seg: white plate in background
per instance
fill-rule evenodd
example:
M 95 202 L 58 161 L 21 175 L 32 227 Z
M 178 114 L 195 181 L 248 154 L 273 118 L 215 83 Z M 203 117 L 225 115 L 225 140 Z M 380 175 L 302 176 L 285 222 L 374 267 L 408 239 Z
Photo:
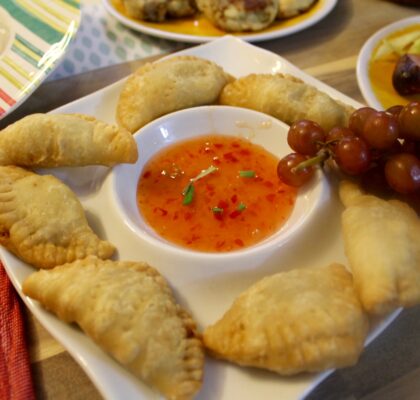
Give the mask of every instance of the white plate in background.
M 106 10 L 123 24 L 132 29 L 149 35 L 176 41 L 191 43 L 202 43 L 211 41 L 228 33 L 212 26 L 210 35 L 207 31 L 199 26 L 203 23 L 199 16 L 181 19 L 174 19 L 170 21 L 162 23 L 153 23 L 134 19 L 128 17 L 117 8 L 114 4 L 121 4 L 121 0 L 102 0 Z M 313 25 L 329 14 L 336 4 L 338 0 L 318 0 L 313 7 L 313 8 L 295 17 L 285 20 L 272 22 L 274 23 L 267 28 L 254 33 L 246 32 L 235 34 L 235 37 L 251 42 L 255 42 L 273 39 L 286 36 L 300 31 Z M 204 21 L 205 25 L 209 26 L 210 22 Z
M 116 245 L 119 259 L 145 261 L 158 269 L 169 281 L 179 302 L 192 313 L 200 329 L 218 320 L 240 293 L 261 278 L 279 271 L 306 266 L 322 266 L 334 262 L 346 263 L 341 235 L 340 216 L 342 209 L 335 190 L 328 186 L 323 202 L 318 211 L 302 230 L 290 241 L 284 244 L 278 252 L 267 255 L 244 265 L 235 265 L 231 263 L 186 263 L 184 257 L 163 251 L 158 246 L 142 241 L 123 221 L 117 207 L 113 193 L 112 173 L 102 167 L 49 169 L 49 171 L 64 181 L 76 192 L 86 211 L 90 224 L 98 235 Z M 45 310 L 36 302 L 22 295 L 21 286 L 23 281 L 34 269 L 0 247 L 0 256 L 14 285 L 28 307 L 40 322 L 72 355 L 91 379 L 106 400 L 158 399 L 162 398 L 124 369 L 76 327 L 63 322 Z M 196 400 L 252 400 L 262 398 L 269 400 L 294 400 L 303 396 L 332 371 L 319 374 L 304 374 L 294 377 L 282 377 L 277 374 L 251 368 L 242 368 L 233 364 L 206 358 L 204 384 Z M 296 76 L 326 92 L 333 97 L 356 107 L 360 104 L 303 72 L 283 58 L 232 37 L 224 37 L 213 42 L 176 53 L 199 56 L 218 63 L 228 72 L 237 77 L 252 73 L 285 72 Z M 81 113 L 93 115 L 102 120 L 113 123 L 118 96 L 124 84 L 123 80 L 58 109 L 54 113 Z M 373 326 L 367 342 L 381 333 L 397 314 L 397 312 Z M 285 136 L 279 135 L 279 140 L 286 140 Z

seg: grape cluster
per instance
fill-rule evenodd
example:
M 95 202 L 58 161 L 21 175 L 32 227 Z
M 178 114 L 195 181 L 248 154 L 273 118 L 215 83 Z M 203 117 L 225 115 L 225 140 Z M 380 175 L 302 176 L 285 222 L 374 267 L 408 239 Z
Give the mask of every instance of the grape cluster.
M 344 174 L 361 176 L 363 180 L 374 181 L 379 176 L 383 178 L 383 182 L 396 192 L 406 194 L 420 192 L 420 102 L 413 101 L 404 106 L 396 105 L 382 112 L 369 107 L 364 107 L 356 110 L 350 115 L 348 127 L 335 127 L 326 133 L 315 121 L 303 120 L 295 122 L 289 129 L 287 138 L 289 146 L 296 152 L 288 155 L 279 161 L 277 171 L 280 178 L 287 184 L 298 187 L 310 180 L 314 174 L 317 165 L 324 165 L 327 160 L 337 166 Z

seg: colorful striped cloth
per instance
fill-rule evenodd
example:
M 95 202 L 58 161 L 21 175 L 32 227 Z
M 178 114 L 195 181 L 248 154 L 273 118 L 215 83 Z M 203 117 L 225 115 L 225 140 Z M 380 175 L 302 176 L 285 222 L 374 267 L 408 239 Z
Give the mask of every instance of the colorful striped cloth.
M 57 79 L 119 63 L 147 57 L 179 49 L 184 46 L 180 43 L 148 36 L 127 28 L 106 12 L 100 0 L 61 0 L 0 0 L 0 119 L 10 112 L 28 97 L 44 79 Z M 5 47 L 2 52 L 2 25 L 9 29 L 10 34 Z
M 80 0 L 0 0 L 0 17 L 1 37 L 4 47 L 0 53 L 0 116 L 11 110 L 27 97 L 45 78 L 53 69 L 65 51 L 78 28 L 80 17 Z
M 29 359 L 25 339 L 25 332 L 20 300 L 7 275 L 2 264 L 0 262 L 0 399 L 5 400 L 34 400 L 35 398 L 31 376 Z

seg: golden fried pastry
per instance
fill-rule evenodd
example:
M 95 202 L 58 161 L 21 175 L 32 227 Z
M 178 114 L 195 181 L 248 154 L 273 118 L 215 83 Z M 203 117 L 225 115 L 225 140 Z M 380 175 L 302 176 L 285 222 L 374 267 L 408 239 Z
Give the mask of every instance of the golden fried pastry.
M 127 130 L 99 121 L 93 117 L 77 114 L 32 114 L 8 126 L 0 132 L 0 165 L 16 165 L 28 167 L 46 167 L 69 166 L 102 165 L 111 166 L 117 163 L 134 163 L 137 159 L 137 146 L 131 134 Z
M 346 208 L 342 215 L 342 226 L 345 249 L 353 273 L 355 285 L 364 308 L 370 313 L 377 314 L 383 314 L 401 306 L 406 307 L 413 306 L 420 303 L 420 220 L 415 211 L 406 204 L 396 200 L 387 201 L 371 195 L 364 194 L 356 184 L 348 181 L 341 181 L 339 193 L 342 201 Z
M 104 261 L 93 256 L 51 269 L 39 271 L 31 275 L 23 282 L 23 293 L 37 300 L 46 308 L 56 314 L 64 321 L 77 323 L 87 335 L 131 372 L 162 393 L 166 398 L 175 400 L 191 399 L 200 388 L 202 380 L 204 356 L 201 342 L 197 337 L 195 324 L 191 317 L 177 304 L 168 285 L 162 276 L 153 268 L 142 262 Z
M 51 268 L 55 266 L 91 255 L 96 255 L 101 258 L 110 258 L 116 249 L 110 242 L 100 240 L 88 225 L 83 208 L 75 194 L 61 181 L 50 175 L 41 176 L 16 166 L 1 166 L 0 171 L 0 244 L 5 247 L 27 263 L 39 268 Z
M 350 115 L 354 110 L 353 108 L 333 99 L 328 95 L 294 77 L 277 73 L 279 74 L 252 74 L 237 80 L 225 86 L 220 97 L 220 104 L 248 108 L 263 112 L 281 120 L 289 125 L 301 119 L 309 119 L 317 122 L 327 131 L 336 126 L 345 126 Z
M 233 1 L 229 0 L 197 0 L 197 7 L 202 11 L 206 18 L 216 26 L 228 32 L 257 31 L 263 29 L 272 23 L 278 14 L 278 0 L 237 0 Z
M 169 18 L 178 18 L 192 15 L 196 12 L 195 3 L 193 0 L 122 0 L 127 13 L 130 17 L 148 21 L 161 22 Z
M 289 18 L 297 15 L 308 10 L 317 0 L 278 0 L 279 4 L 278 18 L 282 19 L 285 18 Z
M 149 63 L 135 71 L 127 80 L 120 95 L 117 106 L 117 120 L 119 124 L 133 133 L 144 125 L 158 117 L 174 111 L 190 107 L 215 103 L 223 87 L 230 79 L 229 75 L 224 72 L 222 68 L 210 61 L 192 56 L 176 56 L 159 62 Z
M 341 264 L 333 264 L 327 267 L 312 269 L 302 269 L 279 273 L 265 278 L 255 284 L 240 295 L 222 318 L 213 325 L 208 327 L 203 334 L 204 344 L 215 357 L 223 358 L 244 366 L 251 366 L 268 369 L 283 375 L 290 375 L 305 371 L 318 371 L 355 364 L 362 350 L 368 327 L 368 320 L 363 311 L 353 286 L 351 274 Z

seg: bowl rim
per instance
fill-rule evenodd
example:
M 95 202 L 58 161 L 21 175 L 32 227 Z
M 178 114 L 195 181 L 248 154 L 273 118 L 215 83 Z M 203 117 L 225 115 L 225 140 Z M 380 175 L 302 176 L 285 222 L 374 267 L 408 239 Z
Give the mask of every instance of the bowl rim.
M 293 215 L 293 211 L 278 231 L 259 242 L 245 248 L 226 252 L 210 252 L 200 251 L 181 246 L 171 242 L 157 234 L 153 235 L 139 227 L 137 223 L 128 215 L 121 200 L 121 195 L 118 190 L 118 178 L 124 165 L 118 165 L 113 168 L 111 180 L 112 196 L 118 214 L 122 219 L 124 224 L 136 235 L 150 245 L 156 246 L 162 250 L 177 256 L 181 255 L 186 256 L 194 260 L 204 259 L 215 260 L 230 260 L 249 256 L 266 254 L 270 248 L 276 249 L 288 242 L 309 223 L 316 213 L 317 209 L 325 202 L 328 191 L 326 176 L 318 169 L 313 180 L 298 190 L 295 206 L 300 196 L 304 197 L 313 192 L 313 198 L 307 212 L 297 222 L 297 226 L 287 228 L 287 233 L 275 238 Z M 253 110 L 239 107 L 219 105 L 204 105 L 180 110 L 167 114 L 152 121 L 141 128 L 133 135 L 137 143 L 146 130 L 152 131 L 154 127 L 160 125 L 169 119 L 182 118 L 191 114 L 201 113 L 206 111 L 227 113 L 231 112 L 252 115 L 252 118 L 258 118 L 270 121 L 283 129 L 290 128 L 287 124 L 267 114 Z M 153 228 L 140 216 L 145 225 L 153 232 Z M 127 165 L 134 168 L 138 163 Z M 137 186 L 139 174 L 134 182 Z M 153 154 L 162 149 L 160 146 Z M 266 150 L 271 152 L 266 146 L 262 145 Z M 184 140 L 189 136 L 175 141 Z M 148 161 L 149 157 L 144 163 Z

